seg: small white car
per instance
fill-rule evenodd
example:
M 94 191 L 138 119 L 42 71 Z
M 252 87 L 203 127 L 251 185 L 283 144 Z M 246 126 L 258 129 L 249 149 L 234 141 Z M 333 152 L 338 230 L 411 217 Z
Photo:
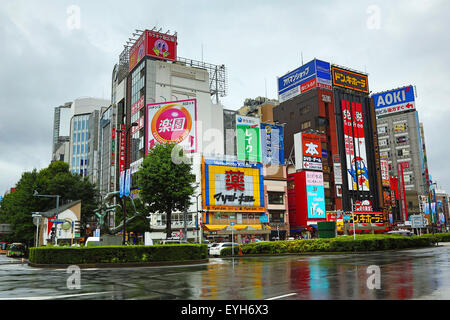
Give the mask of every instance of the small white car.
M 237 247 L 240 245 L 237 243 L 227 242 L 223 242 L 225 243 L 219 243 L 215 244 L 210 248 L 209 253 L 212 256 L 220 256 L 221 251 L 225 248 L 232 247 L 232 246 Z

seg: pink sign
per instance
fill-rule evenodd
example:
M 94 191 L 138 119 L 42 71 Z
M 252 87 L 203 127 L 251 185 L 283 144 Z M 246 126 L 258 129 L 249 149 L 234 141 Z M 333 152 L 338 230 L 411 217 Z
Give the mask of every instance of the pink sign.
M 147 104 L 147 119 L 148 123 L 147 128 L 146 155 L 157 143 L 162 144 L 168 143 L 179 144 L 185 152 L 196 152 L 197 148 L 196 107 L 196 99 L 178 101 L 163 103 Z

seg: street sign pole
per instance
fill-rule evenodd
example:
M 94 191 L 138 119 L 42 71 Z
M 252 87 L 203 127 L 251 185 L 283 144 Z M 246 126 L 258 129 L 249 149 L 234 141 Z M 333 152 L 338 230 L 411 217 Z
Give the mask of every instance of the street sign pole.
M 352 212 L 353 228 L 353 232 L 354 240 L 356 239 L 355 230 L 355 226 L 354 211 L 353 202 L 353 198 L 351 198 L 351 204 Z

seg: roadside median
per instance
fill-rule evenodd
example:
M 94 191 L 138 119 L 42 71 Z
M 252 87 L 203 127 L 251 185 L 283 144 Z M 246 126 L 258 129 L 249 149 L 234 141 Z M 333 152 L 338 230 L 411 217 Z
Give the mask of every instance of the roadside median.
M 206 263 L 208 260 L 207 246 L 203 244 L 172 244 L 168 245 L 138 246 L 106 246 L 84 247 L 46 247 L 30 248 L 29 259 L 29 265 L 33 267 L 63 267 L 71 265 L 76 265 L 81 268 L 104 267 L 126 267 L 149 266 L 172 265 L 187 264 Z

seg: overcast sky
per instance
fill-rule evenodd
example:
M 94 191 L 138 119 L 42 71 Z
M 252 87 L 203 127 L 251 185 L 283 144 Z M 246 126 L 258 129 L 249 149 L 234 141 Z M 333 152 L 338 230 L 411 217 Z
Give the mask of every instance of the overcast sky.
M 302 54 L 305 63 L 315 58 L 369 73 L 369 89 L 373 92 L 382 91 L 410 84 L 416 85 L 418 95 L 416 102 L 420 120 L 424 125 L 430 173 L 441 188 L 450 191 L 450 110 L 448 100 L 450 93 L 450 60 L 450 1 L 302 1 L 298 0 L 286 1 L 242 0 L 238 1 L 174 1 L 59 1 L 0 0 L 0 195 L 16 184 L 24 171 L 47 167 L 51 158 L 53 113 L 55 107 L 77 98 L 86 96 L 110 99 L 111 74 L 125 43 L 135 30 L 155 27 L 178 32 L 178 56 L 219 64 L 225 64 L 228 72 L 228 96 L 220 100 L 227 109 L 241 108 L 244 98 L 262 96 L 277 98 L 276 78 L 300 66 Z

